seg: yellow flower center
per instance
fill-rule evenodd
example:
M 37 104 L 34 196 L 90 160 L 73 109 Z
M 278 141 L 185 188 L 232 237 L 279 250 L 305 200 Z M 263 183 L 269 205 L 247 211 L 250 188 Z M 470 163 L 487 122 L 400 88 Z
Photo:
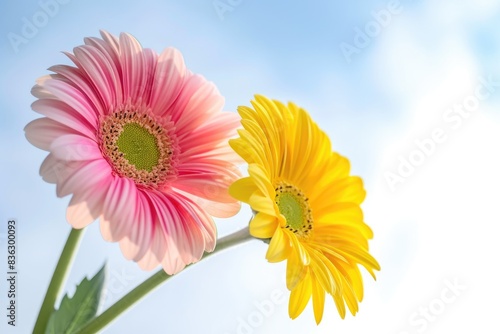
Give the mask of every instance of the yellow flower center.
M 173 177 L 175 177 L 175 161 L 174 157 L 176 149 L 175 143 L 168 131 L 172 127 L 170 123 L 155 119 L 153 115 L 146 112 L 121 110 L 101 118 L 100 132 L 101 150 L 113 168 L 114 172 L 119 175 L 134 180 L 136 184 L 152 188 L 157 188 Z
M 280 212 L 286 219 L 287 225 L 284 227 L 301 237 L 308 237 L 313 228 L 313 222 L 311 210 L 308 203 L 308 199 L 300 189 L 287 183 L 281 182 L 275 188 L 276 195 L 275 200 Z

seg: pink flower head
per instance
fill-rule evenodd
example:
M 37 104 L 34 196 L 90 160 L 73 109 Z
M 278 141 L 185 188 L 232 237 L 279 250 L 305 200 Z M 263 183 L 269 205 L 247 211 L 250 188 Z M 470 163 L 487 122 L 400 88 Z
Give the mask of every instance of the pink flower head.
M 74 228 L 81 229 L 100 217 L 100 229 L 105 240 L 118 242 L 125 257 L 137 261 L 142 269 L 151 270 L 160 263 L 168 274 L 176 273 L 214 249 L 216 240 L 216 228 L 210 215 L 227 218 L 238 212 L 241 205 L 228 194 L 228 186 L 240 177 L 236 164 L 239 160 L 228 145 L 228 138 L 235 136 L 240 123 L 237 114 L 221 111 L 224 101 L 214 84 L 188 70 L 180 52 L 173 48 L 167 48 L 159 56 L 154 50 L 143 48 L 132 35 L 122 33 L 119 38 L 103 31 L 100 38 L 85 38 L 85 44 L 74 48 L 74 54 L 65 53 L 76 66 L 57 65 L 48 69 L 55 73 L 39 78 L 31 93 L 38 99 L 32 105 L 33 110 L 45 116 L 28 124 L 25 129 L 27 138 L 34 146 L 50 152 L 41 166 L 40 173 L 45 181 L 56 184 L 58 197 L 73 194 L 67 210 L 67 219 Z

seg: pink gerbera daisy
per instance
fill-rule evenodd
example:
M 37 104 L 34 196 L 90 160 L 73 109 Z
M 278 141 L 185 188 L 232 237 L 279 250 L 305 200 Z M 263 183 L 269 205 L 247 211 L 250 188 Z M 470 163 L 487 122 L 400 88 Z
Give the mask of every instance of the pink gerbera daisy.
M 240 177 L 236 164 L 238 159 L 227 144 L 229 138 L 235 136 L 239 121 L 237 114 L 221 111 L 224 101 L 214 84 L 188 70 L 179 51 L 169 47 L 159 55 L 154 50 L 143 48 L 132 35 L 122 33 L 119 38 L 101 31 L 102 38 L 85 38 L 85 44 L 66 54 L 76 66 L 57 65 L 48 69 L 55 73 L 39 78 L 31 93 L 38 99 L 32 104 L 33 110 L 45 116 L 28 124 L 25 129 L 27 139 L 37 147 L 50 152 L 41 166 L 40 173 L 45 181 L 56 184 L 59 198 L 73 193 L 67 212 L 67 219 L 74 228 L 81 229 L 100 217 L 100 229 L 105 240 L 118 242 L 125 257 L 137 261 L 142 269 L 151 270 L 160 263 L 168 274 L 176 273 L 214 249 L 216 240 L 216 228 L 210 215 L 227 218 L 238 212 L 240 205 L 227 193 L 228 186 Z

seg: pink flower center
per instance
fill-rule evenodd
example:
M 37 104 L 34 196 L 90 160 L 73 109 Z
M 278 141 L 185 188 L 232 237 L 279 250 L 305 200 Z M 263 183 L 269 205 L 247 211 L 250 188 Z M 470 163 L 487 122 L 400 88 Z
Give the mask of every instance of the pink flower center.
M 134 180 L 136 184 L 151 188 L 157 188 L 176 176 L 175 165 L 175 159 L 177 147 L 173 133 L 173 126 L 171 122 L 167 122 L 156 118 L 149 111 L 136 111 L 124 109 L 110 114 L 101 118 L 100 137 L 101 150 L 117 175 Z

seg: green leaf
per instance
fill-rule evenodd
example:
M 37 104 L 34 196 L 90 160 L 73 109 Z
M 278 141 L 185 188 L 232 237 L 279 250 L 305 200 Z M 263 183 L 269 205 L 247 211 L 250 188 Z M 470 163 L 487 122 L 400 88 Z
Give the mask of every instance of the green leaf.
M 45 334 L 67 334 L 74 333 L 87 322 L 96 316 L 103 291 L 105 276 L 105 264 L 99 271 L 90 281 L 86 278 L 78 285 L 73 297 L 69 298 L 67 293 L 62 300 L 59 309 L 54 311 L 51 315 L 46 329 Z

